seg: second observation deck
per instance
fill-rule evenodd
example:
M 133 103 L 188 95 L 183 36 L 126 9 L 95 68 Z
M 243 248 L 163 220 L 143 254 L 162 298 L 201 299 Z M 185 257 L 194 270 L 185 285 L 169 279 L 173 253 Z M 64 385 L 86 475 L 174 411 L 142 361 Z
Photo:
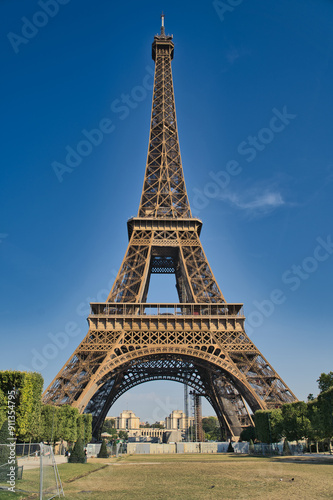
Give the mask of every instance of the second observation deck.
M 102 303 L 91 303 L 91 316 L 164 316 L 187 317 L 192 316 L 196 318 L 199 316 L 235 317 L 244 317 L 243 310 L 243 304 L 237 303 L 230 304 L 228 303 L 117 303 L 106 302 Z

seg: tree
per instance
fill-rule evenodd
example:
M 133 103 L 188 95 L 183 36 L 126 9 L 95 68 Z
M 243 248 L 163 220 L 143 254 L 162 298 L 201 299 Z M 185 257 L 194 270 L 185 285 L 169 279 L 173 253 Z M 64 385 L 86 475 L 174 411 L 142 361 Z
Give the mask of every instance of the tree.
M 125 431 L 120 430 L 118 434 L 119 439 L 121 439 L 125 441 L 129 440 L 128 439 L 128 433 Z
M 323 436 L 329 440 L 330 453 L 331 451 L 331 442 L 333 435 L 333 387 L 332 387 L 326 391 L 320 393 L 318 397 L 318 406 L 319 414 L 320 428 Z
M 205 433 L 205 438 L 209 440 L 214 440 L 218 441 L 221 440 L 221 432 L 219 423 L 217 418 L 213 416 L 209 416 L 211 417 L 204 417 L 202 420 L 202 427 Z
M 331 370 L 328 374 L 324 373 L 321 374 L 319 378 L 318 380 L 317 378 L 318 385 L 320 392 L 324 392 L 331 388 L 333 385 L 333 373 Z
M 15 450 L 15 441 L 13 441 L 8 428 L 8 423 L 7 418 L 3 423 L 0 432 L 0 482 L 5 482 L 10 479 L 8 475 L 12 471 L 11 467 L 15 467 L 15 477 L 17 477 L 17 464 Z M 13 443 L 13 449 L 11 450 L 12 447 L 7 445 Z
M 22 382 L 22 385 L 19 391 L 20 393 L 19 406 L 17 411 L 18 425 L 18 438 L 27 441 L 31 441 L 38 436 L 41 416 L 41 407 L 42 405 L 41 400 L 43 385 L 43 377 L 38 373 L 25 372 Z
M 81 438 L 79 438 L 76 442 L 70 456 L 68 460 L 69 463 L 85 463 L 86 461 L 86 456 L 84 451 L 83 442 Z
M 283 426 L 285 436 L 288 441 L 297 441 L 301 439 L 306 438 L 310 435 L 311 431 L 311 423 L 308 417 L 308 410 L 307 403 L 300 401 L 286 404 L 282 405 Z
M 276 443 L 280 441 L 282 439 L 283 433 L 283 418 L 281 409 L 275 409 L 271 411 L 270 416 L 270 423 L 271 431 L 272 443 Z
M 97 458 L 108 458 L 108 454 L 107 450 L 106 441 L 103 439 L 101 447 L 99 452 Z
M 7 400 L 2 389 L 0 387 L 0 430 L 1 428 L 3 423 L 6 419 L 7 413 Z
M 41 417 L 39 433 L 39 441 L 45 441 L 49 443 L 55 442 L 58 438 L 57 434 L 58 424 L 58 419 L 59 407 L 52 405 L 42 405 L 41 412 Z
M 152 426 L 153 425 L 149 424 L 149 422 L 145 422 L 145 423 L 140 425 L 140 428 L 151 428 Z
M 80 437 L 84 444 L 88 443 L 91 439 L 92 435 L 92 414 L 84 414 L 80 415 L 77 408 L 74 408 L 69 405 L 58 406 L 52 405 L 42 405 L 41 412 L 41 417 L 39 429 L 39 440 L 55 443 L 56 442 L 62 440 L 72 443 L 76 442 Z
M 288 456 L 291 455 L 291 452 L 288 441 L 285 437 L 283 444 L 283 454 L 284 456 Z
M 250 442 L 251 440 L 253 445 L 253 442 L 256 438 L 256 434 L 255 429 L 253 426 L 249 426 L 245 428 L 244 428 L 241 433 L 240 436 L 240 440 Z
M 314 441 L 316 445 L 316 451 L 318 454 L 318 441 L 324 438 L 323 433 L 320 411 L 318 405 L 318 399 L 309 400 L 307 404 L 307 414 L 310 421 L 311 425 L 310 431 L 307 437 L 310 441 Z
M 54 441 L 63 440 L 72 443 L 76 441 L 80 436 L 83 441 L 84 428 L 80 434 L 79 429 L 81 423 L 83 424 L 82 419 L 78 420 L 80 416 L 77 408 L 75 408 L 69 405 L 64 405 L 57 408 L 57 420 L 54 433 Z
M 0 401 L 2 409 L 0 412 L 0 419 L 3 419 L 3 408 L 7 407 L 8 394 L 14 391 L 15 395 L 15 405 L 16 411 L 15 428 L 15 432 L 17 439 L 23 441 L 37 439 L 39 433 L 41 410 L 41 399 L 43 384 L 43 377 L 38 373 L 8 370 L 0 372 L 0 386 L 1 394 Z
M 113 428 L 112 428 L 107 432 L 112 436 L 108 439 L 112 442 L 115 442 L 117 440 L 118 436 L 117 430 Z
M 155 422 L 152 427 L 158 429 L 164 429 L 165 427 L 165 425 L 161 423 L 157 422 Z
M 111 433 L 110 430 L 115 428 L 115 419 L 111 418 L 107 418 L 106 420 L 105 418 L 101 431 L 102 433 L 105 432 Z
M 92 414 L 82 414 L 78 416 L 77 421 L 77 429 L 78 437 L 81 437 L 85 445 L 91 441 L 92 437 Z
M 283 420 L 282 416 L 281 409 L 277 409 L 268 411 L 264 410 L 259 410 L 255 412 L 255 429 L 258 440 L 264 443 L 272 443 L 280 441 L 282 435 L 283 429 Z

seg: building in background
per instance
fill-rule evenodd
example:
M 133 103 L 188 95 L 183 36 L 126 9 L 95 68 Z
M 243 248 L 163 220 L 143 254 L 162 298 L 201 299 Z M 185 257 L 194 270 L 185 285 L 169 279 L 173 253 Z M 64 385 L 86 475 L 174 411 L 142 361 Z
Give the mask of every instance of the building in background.
M 115 418 L 115 428 L 118 430 L 122 430 L 127 431 L 137 429 L 141 428 L 140 427 L 140 419 L 131 411 L 127 410 L 120 413 L 120 416 Z
M 140 422 L 140 418 L 135 415 L 133 411 L 127 410 L 122 411 L 118 417 L 105 417 L 108 419 L 113 419 L 115 422 L 115 428 L 119 431 L 127 431 L 129 442 L 150 442 L 165 443 L 177 441 L 183 441 L 188 440 L 189 431 L 188 431 L 191 426 L 193 427 L 194 419 L 193 417 L 189 417 L 187 427 L 186 422 L 185 413 L 180 410 L 173 410 L 169 416 L 165 418 L 165 421 L 160 421 L 156 423 L 160 426 L 165 425 L 165 428 L 150 426 L 148 427 L 149 424 Z
M 186 417 L 184 412 L 180 410 L 173 410 L 169 416 L 165 418 L 165 428 L 168 430 L 181 430 L 179 431 L 184 432 L 187 430 L 192 426 L 194 421 L 194 417 L 188 417 L 187 419 L 188 421 L 186 426 Z

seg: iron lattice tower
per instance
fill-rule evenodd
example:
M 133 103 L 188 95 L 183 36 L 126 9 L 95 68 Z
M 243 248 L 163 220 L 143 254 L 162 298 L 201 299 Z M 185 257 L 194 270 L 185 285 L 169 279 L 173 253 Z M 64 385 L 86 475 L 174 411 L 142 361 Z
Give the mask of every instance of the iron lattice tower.
M 202 223 L 198 218 L 192 217 L 184 180 L 178 136 L 171 65 L 174 54 L 172 36 L 165 35 L 163 16 L 161 33 L 153 38 L 152 55 L 155 65 L 155 71 L 149 145 L 143 189 L 137 217 L 132 218 L 127 222 L 129 242 L 125 256 L 108 298 L 105 303 L 92 303 L 88 319 L 89 332 L 44 393 L 44 403 L 60 405 L 71 404 L 81 411 L 93 413 L 93 431 L 95 438 L 112 404 L 130 388 L 151 380 L 167 379 L 183 383 L 207 398 L 215 410 L 224 434 L 232 439 L 238 437 L 243 427 L 252 424 L 251 411 L 276 407 L 297 399 L 245 333 L 242 304 L 227 304 L 207 260 L 200 241 Z M 179 304 L 146 304 L 151 273 L 171 273 L 175 275 Z

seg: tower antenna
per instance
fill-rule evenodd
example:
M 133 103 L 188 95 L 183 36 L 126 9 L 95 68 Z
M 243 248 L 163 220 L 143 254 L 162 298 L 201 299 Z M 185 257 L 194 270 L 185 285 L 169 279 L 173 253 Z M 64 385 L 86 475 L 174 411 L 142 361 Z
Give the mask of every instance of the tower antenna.
M 165 32 L 164 21 L 165 16 L 162 10 L 161 19 L 161 35 L 165 35 Z

